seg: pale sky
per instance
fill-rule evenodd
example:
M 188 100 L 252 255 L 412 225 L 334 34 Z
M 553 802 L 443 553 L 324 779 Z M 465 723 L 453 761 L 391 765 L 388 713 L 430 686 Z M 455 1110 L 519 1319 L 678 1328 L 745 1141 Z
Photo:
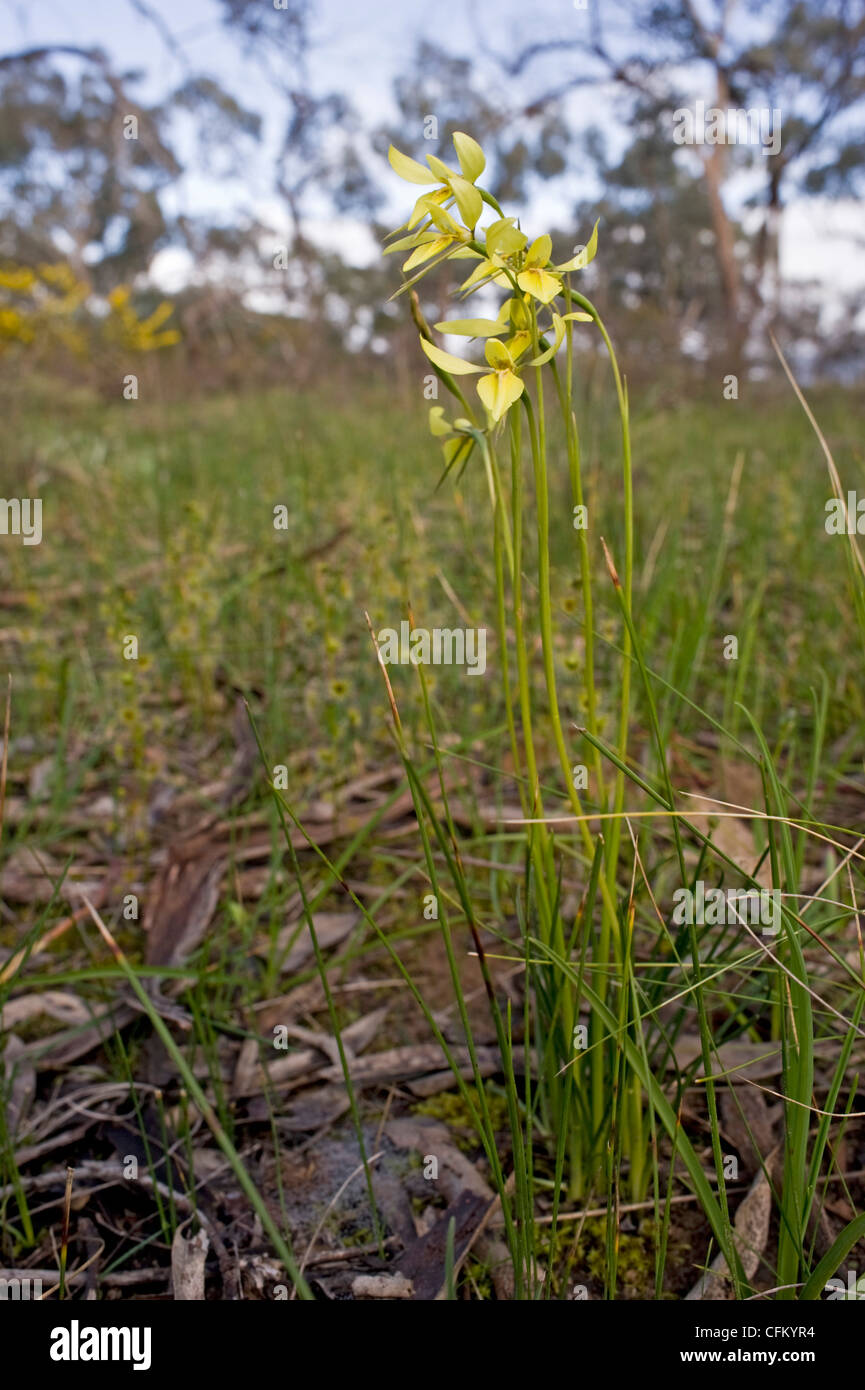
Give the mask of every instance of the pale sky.
M 335 88 L 345 92 L 368 126 L 393 118 L 392 79 L 406 66 L 421 33 L 459 56 L 477 53 L 481 38 L 500 51 L 550 35 L 564 37 L 589 23 L 586 11 L 564 0 L 398 0 L 310 0 L 312 46 L 309 67 L 313 86 L 322 91 Z M 237 212 L 256 215 L 279 230 L 286 220 L 271 183 L 272 156 L 279 136 L 280 110 L 256 62 L 244 59 L 236 39 L 225 34 L 216 0 L 145 0 L 181 44 L 194 71 L 206 71 L 264 119 L 263 147 L 248 160 L 242 180 L 218 180 L 193 168 L 171 193 L 171 206 L 190 213 Z M 167 50 L 155 28 L 124 0 L 0 0 L 0 44 L 3 52 L 51 41 L 104 47 L 121 68 L 142 70 L 148 76 L 141 95 L 157 98 L 183 80 L 183 67 Z M 861 245 L 861 208 L 852 203 L 810 201 L 788 206 L 782 226 L 782 269 L 785 280 L 815 279 L 830 290 L 865 288 L 865 260 Z M 561 219 L 561 207 L 594 195 L 591 176 L 576 169 L 557 184 L 540 189 L 527 213 L 538 228 Z M 323 207 L 320 220 L 313 214 L 312 230 L 361 265 L 379 253 L 363 225 L 326 215 Z M 574 124 L 599 122 L 614 143 L 622 125 L 614 100 L 597 90 L 573 97 Z M 177 291 L 187 271 L 183 253 L 171 250 L 160 255 L 154 275 L 166 291 Z M 545 60 L 555 86 L 579 59 L 568 52 Z M 395 211 L 403 206 L 405 185 L 385 170 L 381 183 L 393 192 Z M 700 74 L 694 71 L 693 97 L 711 95 L 700 90 Z M 733 200 L 746 191 L 744 183 L 725 192 Z M 537 84 L 544 68 L 532 69 Z

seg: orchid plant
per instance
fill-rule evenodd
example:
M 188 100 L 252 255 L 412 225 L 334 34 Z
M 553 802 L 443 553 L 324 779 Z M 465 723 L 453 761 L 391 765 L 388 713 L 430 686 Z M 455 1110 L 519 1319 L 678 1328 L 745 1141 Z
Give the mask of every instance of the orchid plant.
M 669 823 L 681 884 L 689 880 L 681 828 L 733 869 L 736 863 L 678 811 L 655 694 L 633 616 L 633 499 L 628 397 L 608 333 L 597 310 L 572 282 L 598 253 L 597 223 L 587 245 L 558 263 L 548 233 L 530 238 L 480 182 L 487 165 L 477 141 L 459 131 L 454 137 L 456 168 L 429 154 L 425 165 L 391 147 L 390 164 L 404 180 L 421 188 L 407 221 L 389 237 L 388 253 L 404 254 L 404 282 L 425 358 L 461 408 L 450 418 L 438 403 L 430 408 L 430 431 L 443 445 L 446 474 L 481 456 L 491 503 L 499 662 L 512 777 L 521 797 L 525 856 L 512 894 L 522 937 L 516 948 L 494 911 L 486 913 L 466 879 L 423 667 L 418 666 L 426 719 L 439 780 L 436 805 L 408 751 L 392 687 L 384 672 L 397 738 L 405 766 L 475 1085 L 470 1097 L 463 1072 L 420 994 L 416 993 L 474 1119 L 498 1194 L 518 1298 L 550 1297 L 560 1200 L 570 1198 L 605 1211 L 604 1294 L 616 1297 L 621 1189 L 639 1206 L 652 1193 L 656 1298 L 662 1297 L 672 1187 L 678 1169 L 701 1206 L 736 1297 L 752 1296 L 729 1206 L 716 1087 L 715 1022 L 707 1007 L 701 941 L 692 921 L 685 937 L 672 939 L 653 896 L 638 842 L 652 832 L 633 827 L 624 800 L 626 782 L 643 793 Z M 781 1297 L 813 1298 L 862 1232 L 863 1216 L 851 1221 L 816 1267 L 805 1246 L 830 1116 L 825 1112 L 812 1158 L 807 1157 L 813 1078 L 811 992 L 792 913 L 787 962 L 779 960 L 778 990 L 791 1012 L 784 1076 L 791 1093 L 779 1204 L 778 1281 Z M 609 358 L 621 422 L 623 511 L 612 556 L 602 536 L 586 523 L 574 383 L 580 367 L 572 339 L 575 322 L 592 323 Z M 635 952 L 635 886 L 639 868 L 659 919 L 661 951 L 674 952 L 683 983 L 671 1002 L 687 998 L 696 1015 L 714 1174 L 681 1125 L 682 1069 L 673 1099 L 657 1058 L 672 1055 L 668 1021 L 657 1018 L 660 997 Z M 582 604 L 583 660 L 558 668 L 551 586 L 550 501 L 562 435 L 567 456 Z M 474 1044 L 450 923 L 456 910 L 471 934 L 499 1042 L 511 1138 L 507 1177 Z M 473 262 L 458 294 L 500 293 L 500 304 L 488 317 L 460 317 L 435 324 L 436 332 L 483 342 L 484 363 L 446 351 L 435 340 L 413 287 L 434 268 L 451 259 Z M 621 621 L 609 683 L 619 702 L 615 733 L 610 737 L 596 695 L 593 571 L 608 575 Z M 503 959 L 516 960 L 525 972 L 524 1057 L 518 1059 L 510 1004 L 503 1016 L 484 945 L 484 931 L 501 942 Z M 638 673 L 657 762 L 656 786 L 635 770 L 630 741 L 631 669 Z M 760 743 L 768 819 L 781 822 L 785 796 L 758 724 L 749 716 Z M 582 720 L 564 730 L 558 684 L 578 668 L 583 689 L 568 693 Z M 538 1237 L 535 1172 L 552 1200 L 549 1235 Z M 576 912 L 563 906 L 564 869 L 573 882 L 575 865 L 583 896 Z M 798 882 L 792 837 L 782 839 L 786 893 Z M 534 517 L 537 573 L 531 582 L 525 522 Z M 544 690 L 538 691 L 530 658 L 541 646 Z M 623 821 L 632 840 L 630 866 L 620 865 Z M 667 1133 L 665 1198 L 662 1191 L 660 1128 Z M 499 873 L 489 901 L 497 909 L 506 877 Z M 551 400 L 560 418 L 560 434 L 548 433 Z M 461 377 L 476 376 L 476 399 L 463 393 Z M 843 1052 L 835 1074 L 835 1100 L 849 1053 Z M 578 739 L 593 763 L 575 767 Z M 456 892 L 438 889 L 443 863 Z M 509 816 L 505 840 L 512 844 L 516 820 Z M 780 854 L 773 849 L 773 881 L 779 878 Z M 685 1016 L 671 1024 L 673 1040 Z
M 576 530 L 583 600 L 583 706 L 594 759 L 593 800 L 614 819 L 604 839 L 592 835 L 572 773 L 572 757 L 559 709 L 550 577 L 550 521 L 546 378 L 551 377 L 564 431 L 574 506 L 584 507 L 579 444 L 574 406 L 573 324 L 594 323 L 610 355 L 620 410 L 624 461 L 625 526 L 622 594 L 630 603 L 633 523 L 627 397 L 610 341 L 595 306 L 575 288 L 572 277 L 593 262 L 598 248 L 597 222 L 586 244 L 569 259 L 555 262 L 549 233 L 530 238 L 479 181 L 487 166 L 482 148 L 471 136 L 458 131 L 453 138 L 457 169 L 428 154 L 426 166 L 391 146 L 389 164 L 404 181 L 423 187 L 406 222 L 391 234 L 384 254 L 403 254 L 404 281 L 395 295 L 411 292 L 421 349 L 438 377 L 462 409 L 451 420 L 438 403 L 430 408 L 430 430 L 443 444 L 446 474 L 457 465 L 461 473 L 476 448 L 482 456 L 492 504 L 503 692 L 512 757 L 521 795 L 532 869 L 528 920 L 537 921 L 539 944 L 549 964 L 534 965 L 540 1086 L 535 1108 L 555 1140 L 560 1173 L 567 1167 L 569 1195 L 585 1195 L 603 1184 L 610 1162 L 610 1094 L 618 1089 L 618 1049 L 605 1018 L 611 965 L 626 973 L 630 934 L 617 906 L 616 878 L 628 735 L 631 654 L 629 630 L 624 630 L 616 774 L 608 787 L 595 691 L 592 562 L 586 529 Z M 532 471 L 537 532 L 537 605 L 546 693 L 542 714 L 549 719 L 561 776 L 561 791 L 574 815 L 583 858 L 601 899 L 602 925 L 590 975 L 599 1006 L 591 1014 L 590 1041 L 585 1055 L 574 1056 L 573 1039 L 585 997 L 567 974 L 574 924 L 563 921 L 558 889 L 560 866 L 545 815 L 536 733 L 542 713 L 531 679 L 524 585 L 525 435 Z M 434 268 L 451 260 L 473 262 L 457 293 L 465 301 L 480 291 L 502 293 L 499 307 L 491 317 L 459 317 L 434 324 L 437 333 L 483 341 L 484 364 L 445 350 L 435 342 L 413 287 Z M 644 1195 L 646 1177 L 643 1097 L 638 1080 L 630 1075 L 617 1123 L 629 1129 L 630 1181 L 635 1199 Z M 476 375 L 477 404 L 464 394 L 459 379 Z M 509 485 L 500 455 L 505 446 L 510 459 Z

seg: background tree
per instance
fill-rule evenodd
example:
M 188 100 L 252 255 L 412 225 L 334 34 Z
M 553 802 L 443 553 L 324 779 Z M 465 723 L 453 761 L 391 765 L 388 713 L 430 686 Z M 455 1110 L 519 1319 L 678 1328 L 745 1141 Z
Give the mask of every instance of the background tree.
M 779 259 L 779 230 L 784 201 L 823 194 L 854 196 L 861 192 L 865 142 L 865 0 L 765 0 L 747 7 L 738 0 L 663 0 L 647 7 L 636 0 L 612 0 L 606 5 L 589 7 L 585 32 L 526 44 L 498 61 L 508 78 L 527 75 L 550 53 L 576 55 L 575 71 L 531 101 L 531 112 L 561 101 L 567 93 L 591 87 L 617 90 L 621 124 L 631 126 L 646 101 L 667 102 L 670 109 L 700 97 L 707 106 L 778 109 L 783 123 L 781 149 L 767 156 L 754 146 L 714 144 L 694 152 L 708 197 L 729 357 L 738 359 L 752 325 L 761 331 L 785 309 Z M 746 273 L 741 270 L 729 191 L 731 178 L 744 171 L 756 187 L 744 204 L 760 212 L 760 226 Z M 680 92 L 683 71 L 688 71 L 692 92 Z

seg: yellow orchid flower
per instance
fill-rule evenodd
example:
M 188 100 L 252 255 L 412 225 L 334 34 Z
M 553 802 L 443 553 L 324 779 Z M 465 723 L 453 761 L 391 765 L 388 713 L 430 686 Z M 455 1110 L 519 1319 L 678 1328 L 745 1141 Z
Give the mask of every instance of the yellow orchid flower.
M 502 288 L 512 288 L 512 279 L 508 274 L 508 258 L 518 255 L 529 239 L 516 226 L 516 218 L 500 218 L 485 229 L 485 240 L 487 253 L 460 288 L 467 293 L 485 283 L 490 282 Z
M 488 364 L 495 369 L 491 374 L 483 376 L 477 384 L 478 395 L 488 411 L 494 423 L 498 422 L 512 405 L 520 398 L 524 390 L 524 382 L 516 375 L 514 358 L 506 345 L 498 339 L 491 339 L 486 343 L 485 352 Z
M 516 225 L 516 218 L 500 218 L 486 229 L 485 236 L 487 253 L 460 287 L 462 292 L 469 293 L 487 283 L 510 289 L 514 280 L 524 292 L 547 306 L 563 289 L 561 275 L 584 268 L 596 256 L 598 243 L 598 225 L 596 221 L 589 243 L 570 260 L 549 269 L 552 246 L 551 239 L 547 234 L 537 238 L 521 258 L 521 254 L 529 239 Z M 466 255 L 477 254 L 467 250 Z
M 524 383 L 517 373 L 519 360 L 532 343 L 531 315 L 523 298 L 513 297 L 503 303 L 496 319 L 471 319 L 443 321 L 435 326 L 442 333 L 475 338 L 486 338 L 485 355 L 492 372 L 482 376 L 477 385 L 478 394 L 493 423 L 497 423 L 524 392 Z M 590 318 L 578 311 L 562 316 L 553 311 L 551 328 L 538 331 L 545 340 L 552 331 L 552 342 L 522 366 L 541 367 L 554 356 L 564 340 L 566 320 Z M 428 359 L 441 370 L 454 375 L 481 374 L 483 368 L 445 351 L 422 336 L 421 346 Z M 448 425 L 442 426 L 442 410 L 437 406 L 430 413 L 431 430 L 438 434 L 447 433 Z M 513 331 L 504 342 L 502 336 L 509 326 Z
M 492 372 L 482 376 L 477 385 L 478 395 L 491 417 L 493 423 L 498 423 L 509 408 L 523 394 L 524 384 L 515 372 L 516 362 L 511 352 L 502 340 L 491 338 L 485 344 L 485 355 Z M 425 339 L 421 339 L 421 346 L 426 356 L 435 366 L 453 375 L 481 374 L 483 368 L 447 352 Z
M 551 262 L 552 240 L 547 233 L 536 239 L 528 249 L 522 270 L 517 276 L 517 283 L 521 289 L 545 305 L 549 304 L 562 290 L 562 283 L 559 275 L 548 272 L 545 268 Z
M 460 167 L 459 172 L 451 169 L 434 155 L 427 155 L 428 170 L 424 165 L 401 152 L 393 144 L 389 147 L 388 158 L 392 168 L 400 177 L 409 182 L 434 186 L 435 192 L 420 197 L 406 226 L 410 229 L 428 215 L 431 201 L 442 205 L 451 199 L 455 200 L 465 226 L 473 231 L 481 214 L 483 206 L 482 194 L 474 185 L 486 166 L 486 160 L 481 147 L 469 136 L 462 132 L 455 132 L 453 141 Z
M 515 363 L 531 344 L 530 318 L 522 299 L 513 298 L 503 302 L 496 319 L 475 318 L 441 321 L 434 326 L 442 334 L 475 338 L 499 338 L 511 328 L 511 335 L 505 340 L 505 345 Z

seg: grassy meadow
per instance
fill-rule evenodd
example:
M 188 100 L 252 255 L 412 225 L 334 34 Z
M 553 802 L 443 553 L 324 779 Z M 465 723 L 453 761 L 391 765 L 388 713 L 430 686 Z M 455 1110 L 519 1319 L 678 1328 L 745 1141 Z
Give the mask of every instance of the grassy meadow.
M 0 992 L 6 1040 L 7 1117 L 0 1145 L 5 1265 L 18 1271 L 54 1269 L 66 1165 L 77 1171 L 69 1244 L 69 1289 L 87 1284 L 88 1238 L 104 1240 L 98 1288 L 114 1298 L 164 1290 L 177 1229 L 193 1213 L 213 1240 L 206 1285 L 266 1298 L 282 1280 L 301 1295 L 351 1297 L 359 1269 L 392 1277 L 411 1217 L 419 1237 L 444 1222 L 441 1258 L 410 1267 L 416 1284 L 454 1298 L 684 1298 L 722 1251 L 711 1296 L 821 1297 L 828 1278 L 864 1266 L 863 961 L 858 921 L 865 715 L 861 605 L 847 539 L 824 530 L 831 480 L 815 434 L 786 382 L 742 383 L 739 399 L 648 390 L 630 400 L 634 511 L 632 651 L 600 539 L 621 571 L 625 550 L 620 422 L 602 350 L 574 381 L 591 587 L 596 739 L 587 741 L 585 593 L 564 433 L 553 419 L 547 436 L 553 660 L 568 765 L 587 767 L 582 834 L 574 820 L 553 736 L 539 617 L 533 476 L 527 470 L 521 604 L 546 839 L 529 823 L 525 769 L 515 761 L 501 681 L 503 655 L 489 485 L 480 457 L 444 481 L 424 402 L 367 382 L 347 391 L 105 403 L 24 390 L 3 411 L 6 494 L 43 497 L 42 545 L 3 537 L 0 640 L 11 683 L 0 871 Z M 486 628 L 486 669 L 388 667 L 401 736 L 369 631 L 396 628 L 410 613 L 415 626 Z M 708 886 L 780 889 L 787 912 L 775 937 L 708 922 L 691 935 L 671 918 L 675 890 L 701 879 Z M 857 488 L 864 469 L 861 402 L 838 389 L 810 398 L 846 488 Z M 446 1173 L 455 1153 L 471 1160 L 489 1196 L 485 1229 L 422 1171 L 430 1154 Z M 626 758 L 617 754 L 624 663 L 632 674 Z M 615 778 L 624 798 L 612 868 L 606 854 Z M 231 1226 L 243 1255 L 233 1272 L 219 1235 Z M 238 1182 L 256 1213 L 255 1228 L 238 1217 Z M 128 1157 L 137 1159 L 138 1185 L 118 1175 Z

